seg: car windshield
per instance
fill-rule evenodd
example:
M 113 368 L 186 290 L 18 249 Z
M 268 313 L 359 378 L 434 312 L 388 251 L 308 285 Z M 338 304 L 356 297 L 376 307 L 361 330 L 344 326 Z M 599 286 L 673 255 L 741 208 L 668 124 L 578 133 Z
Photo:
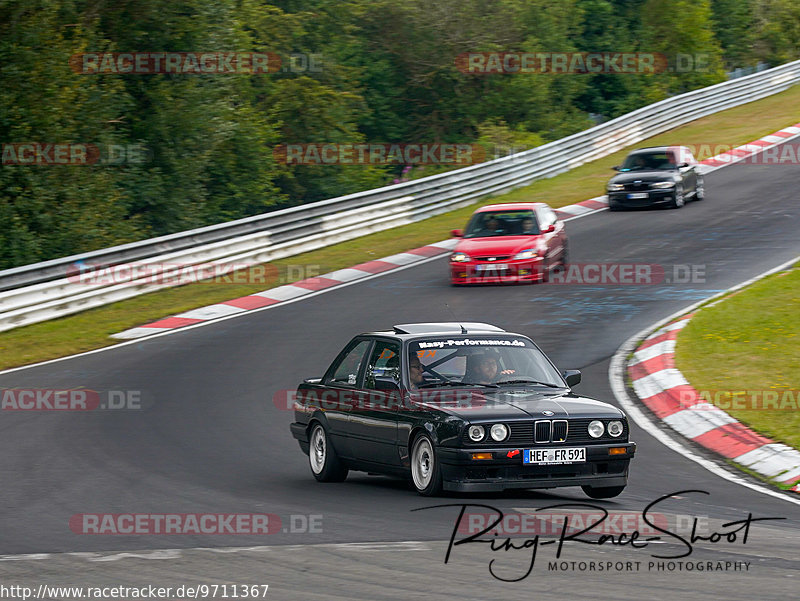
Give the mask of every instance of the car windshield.
M 529 340 L 521 337 L 498 339 L 486 337 L 461 337 L 457 338 L 434 338 L 412 343 L 410 347 L 410 356 L 419 358 L 423 368 L 423 380 L 417 383 L 419 388 L 428 388 L 448 386 L 464 386 L 501 387 L 511 385 L 523 385 L 557 387 L 565 387 L 562 377 L 541 351 Z
M 465 228 L 463 238 L 471 238 L 497 236 L 530 235 L 538 235 L 540 232 L 534 212 L 530 210 L 506 211 L 500 211 L 482 212 L 474 214 Z
M 665 170 L 671 170 L 676 169 L 675 159 L 673 154 L 665 152 L 653 152 L 651 153 L 636 153 L 628 156 L 621 167 L 619 171 Z

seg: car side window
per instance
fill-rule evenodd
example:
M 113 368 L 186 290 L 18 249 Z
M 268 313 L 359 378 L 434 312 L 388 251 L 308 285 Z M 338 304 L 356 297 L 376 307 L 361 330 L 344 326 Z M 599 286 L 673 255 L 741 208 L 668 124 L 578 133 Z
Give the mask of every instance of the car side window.
M 333 383 L 342 385 L 357 386 L 359 372 L 364 357 L 371 343 L 371 340 L 360 340 L 353 345 L 344 355 L 333 369 L 333 373 L 327 383 Z
M 400 381 L 400 346 L 397 342 L 377 340 L 369 359 L 365 379 L 365 388 L 370 389 L 376 389 L 375 378 L 382 377 L 391 378 L 398 382 Z

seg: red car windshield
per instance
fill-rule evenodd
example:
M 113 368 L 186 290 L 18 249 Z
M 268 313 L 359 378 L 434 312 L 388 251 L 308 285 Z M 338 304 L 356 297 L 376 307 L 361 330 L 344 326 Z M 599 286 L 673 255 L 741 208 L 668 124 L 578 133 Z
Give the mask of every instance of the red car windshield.
M 502 211 L 481 212 L 473 215 L 464 231 L 463 238 L 470 238 L 502 236 L 537 235 L 541 233 L 534 212 L 529 210 Z

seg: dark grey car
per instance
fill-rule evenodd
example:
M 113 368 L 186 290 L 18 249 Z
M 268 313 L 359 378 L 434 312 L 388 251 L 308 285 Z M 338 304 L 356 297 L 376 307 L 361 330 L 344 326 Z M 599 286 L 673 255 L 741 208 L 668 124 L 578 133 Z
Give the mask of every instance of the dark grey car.
M 705 194 L 703 176 L 699 171 L 697 162 L 688 148 L 680 146 L 665 146 L 639 149 L 630 153 L 622 165 L 613 168 L 620 173 L 610 180 L 607 185 L 607 192 L 610 211 L 624 208 L 648 207 L 661 205 L 680 209 L 688 199 L 702 200 Z
M 419 493 L 432 496 L 444 491 L 483 492 L 517 488 L 549 488 L 580 485 L 591 498 L 617 497 L 627 485 L 628 469 L 637 445 L 630 441 L 627 416 L 615 406 L 574 393 L 571 389 L 580 382 L 580 371 L 559 371 L 530 338 L 483 323 L 424 323 L 396 325 L 392 330 L 359 334 L 344 347 L 321 378 L 306 379 L 298 388 L 294 401 L 295 421 L 289 428 L 307 455 L 313 476 L 320 481 L 343 481 L 350 470 L 400 475 L 409 478 Z

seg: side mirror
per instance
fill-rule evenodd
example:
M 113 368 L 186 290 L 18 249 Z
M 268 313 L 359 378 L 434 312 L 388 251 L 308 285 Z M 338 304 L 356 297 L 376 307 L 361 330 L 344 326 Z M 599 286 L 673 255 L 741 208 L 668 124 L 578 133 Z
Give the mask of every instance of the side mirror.
M 679 168 L 685 168 L 690 166 L 690 164 L 685 162 L 678 165 Z
M 393 378 L 386 376 L 376 376 L 375 379 L 375 388 L 376 390 L 392 392 L 399 391 L 399 385 L 397 381 Z
M 580 370 L 566 370 L 562 372 L 562 375 L 566 381 L 567 385 L 571 388 L 578 385 L 581 381 L 581 374 Z
M 462 230 L 458 229 L 454 229 L 452 230 L 451 231 L 451 236 L 459 238 L 462 237 Z
M 546 227 L 541 230 L 542 233 L 550 233 L 555 231 L 555 226 L 556 225 L 552 224 Z
M 610 168 L 615 171 L 619 171 L 620 170 L 620 166 L 618 165 L 616 165 Z

